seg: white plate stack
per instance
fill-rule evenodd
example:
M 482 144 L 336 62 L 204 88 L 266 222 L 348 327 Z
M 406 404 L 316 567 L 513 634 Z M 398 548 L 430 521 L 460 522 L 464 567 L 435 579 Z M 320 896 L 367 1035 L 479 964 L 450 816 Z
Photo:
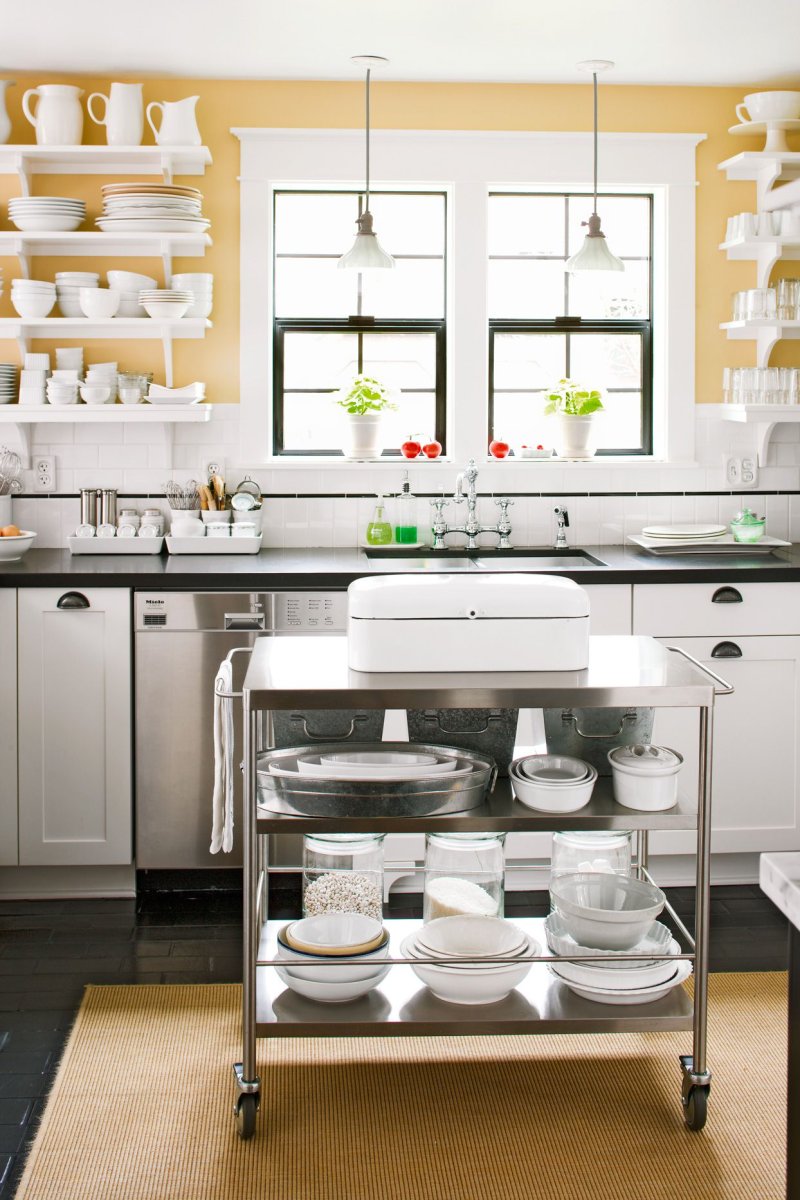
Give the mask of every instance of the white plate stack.
M 8 213 L 10 221 L 19 230 L 25 232 L 70 232 L 78 229 L 86 218 L 86 206 L 83 201 L 70 198 L 52 197 L 20 197 L 10 199 L 8 203 Z
M 6 404 L 10 403 L 15 399 L 17 392 L 17 369 L 15 364 L 6 364 L 4 363 L 0 365 L 0 404 Z
M 102 186 L 103 214 L 95 223 L 104 232 L 140 232 L 205 233 L 211 223 L 202 214 L 202 193 L 196 188 L 184 186 L 148 183 L 119 183 Z
M 56 285 L 49 282 L 24 279 L 12 279 L 11 299 L 14 309 L 21 318 L 34 320 L 46 318 L 54 307 L 56 299 Z
M 163 319 L 179 319 L 185 316 L 194 301 L 194 296 L 190 291 L 173 288 L 158 289 L 158 288 L 139 291 L 139 302 L 150 318 Z
M 80 289 L 85 288 L 98 288 L 100 277 L 98 273 L 65 271 L 56 273 L 55 278 L 55 284 L 59 308 L 64 318 L 83 318 L 84 314 L 79 301 Z
M 207 273 L 181 273 L 172 276 L 172 286 L 177 289 L 187 290 L 192 293 L 194 300 L 186 315 L 192 317 L 208 318 L 211 314 L 213 303 L 213 274 Z

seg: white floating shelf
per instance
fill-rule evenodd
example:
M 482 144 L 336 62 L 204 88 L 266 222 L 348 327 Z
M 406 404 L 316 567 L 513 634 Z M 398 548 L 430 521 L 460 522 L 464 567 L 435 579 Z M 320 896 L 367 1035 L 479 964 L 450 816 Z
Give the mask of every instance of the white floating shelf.
M 19 174 L 23 195 L 30 195 L 30 178 L 37 174 L 76 174 L 161 176 L 163 182 L 170 183 L 176 175 L 202 175 L 212 160 L 209 149 L 204 146 L 181 146 L 173 147 L 143 146 L 121 147 L 79 145 L 54 147 L 22 144 L 12 145 L 0 145 L 0 174 Z
M 755 430 L 759 466 L 766 465 L 768 446 L 775 425 L 785 423 L 800 423 L 800 405 L 768 405 L 723 404 L 703 406 L 713 418 L 753 426 Z
M 742 261 L 758 261 L 763 254 L 773 255 L 775 259 L 780 257 L 788 259 L 800 259 L 800 237 L 783 237 L 765 236 L 748 239 L 738 239 L 720 244 L 719 249 L 726 252 L 728 259 Z
M 64 257 L 161 257 L 164 267 L 165 285 L 170 285 L 173 257 L 201 257 L 212 243 L 210 235 L 189 233 L 146 233 L 124 232 L 115 234 L 87 231 L 42 233 L 27 233 L 15 231 L 0 231 L 0 256 L 16 256 L 20 261 L 22 276 L 31 278 L 30 259 L 39 256 Z
M 750 181 L 759 182 L 768 177 L 771 184 L 800 178 L 800 151 L 773 152 L 761 151 L 747 151 L 738 154 L 718 164 L 718 169 L 725 171 L 728 179 L 732 181 Z
M 39 338 L 94 339 L 103 338 L 126 339 L 161 339 L 165 337 L 176 339 L 192 339 L 203 338 L 207 329 L 211 328 L 211 322 L 204 318 L 165 319 L 161 318 L 109 318 L 101 319 L 48 317 L 36 320 L 19 318 L 0 318 L 0 338 Z
M 777 342 L 782 339 L 794 340 L 800 338 L 800 320 L 789 320 L 752 319 L 727 322 L 720 325 L 730 340 L 750 340 L 756 342 L 757 352 L 757 366 L 762 367 L 768 366 L 771 352 Z

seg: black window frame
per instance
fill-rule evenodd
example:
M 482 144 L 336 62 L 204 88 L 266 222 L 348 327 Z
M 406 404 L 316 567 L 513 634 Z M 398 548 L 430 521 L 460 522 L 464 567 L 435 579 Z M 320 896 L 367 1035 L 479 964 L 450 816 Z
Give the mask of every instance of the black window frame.
M 641 336 L 641 388 L 609 388 L 609 394 L 629 394 L 641 391 L 641 443 L 639 447 L 599 448 L 594 456 L 638 457 L 651 456 L 653 452 L 653 261 L 654 195 L 646 192 L 604 192 L 597 207 L 602 208 L 602 199 L 637 198 L 649 200 L 649 226 L 648 317 L 632 319 L 612 318 L 586 318 L 565 315 L 547 319 L 503 318 L 488 318 L 488 369 L 487 444 L 494 435 L 495 394 L 529 393 L 538 389 L 494 388 L 495 336 L 499 333 L 554 333 L 566 335 L 565 376 L 570 378 L 570 359 L 571 335 L 612 333 Z M 491 191 L 488 197 L 558 197 L 564 200 L 564 259 L 568 258 L 569 218 L 568 201 L 585 197 L 591 205 L 591 195 L 573 191 L 516 191 Z M 555 255 L 490 255 L 486 260 L 554 261 Z M 564 304 L 567 308 L 569 277 L 565 270 Z M 623 261 L 643 261 L 643 256 L 623 256 Z
M 363 368 L 363 334 L 425 333 L 435 335 L 434 436 L 442 444 L 442 453 L 447 454 L 447 411 L 446 380 L 447 318 L 449 301 L 447 275 L 448 233 L 449 210 L 447 192 L 435 189 L 429 191 L 418 189 L 411 190 L 373 189 L 375 195 L 406 196 L 420 195 L 441 197 L 444 207 L 444 244 L 442 258 L 443 269 L 444 315 L 440 318 L 377 318 L 359 313 L 343 318 L 292 318 L 273 316 L 272 427 L 273 457 L 345 458 L 343 451 L 334 449 L 287 448 L 284 444 L 284 397 L 288 394 L 335 394 L 336 388 L 288 389 L 284 387 L 284 340 L 286 332 L 348 333 L 357 335 L 359 374 Z M 274 191 L 272 220 L 274 245 L 278 197 L 289 195 L 351 195 L 357 199 L 359 216 L 363 209 L 364 194 L 356 189 L 338 188 L 319 189 L 281 188 Z M 332 255 L 280 255 L 272 253 L 272 295 L 275 296 L 275 267 L 278 257 L 339 257 Z M 381 458 L 400 458 L 401 452 L 399 447 L 383 450 Z M 404 389 L 403 394 L 430 393 L 430 388 Z M 418 259 L 441 256 L 395 255 L 397 259 L 408 258 Z M 361 277 L 359 272 L 358 285 L 358 308 L 362 300 Z

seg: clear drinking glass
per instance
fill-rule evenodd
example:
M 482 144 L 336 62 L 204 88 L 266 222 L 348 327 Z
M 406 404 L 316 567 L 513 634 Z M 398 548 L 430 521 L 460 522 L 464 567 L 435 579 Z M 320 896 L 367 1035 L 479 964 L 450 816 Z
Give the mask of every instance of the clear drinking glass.
M 777 297 L 777 315 L 780 320 L 798 320 L 798 308 L 800 304 L 800 280 L 793 278 L 785 278 L 778 281 L 776 289 Z

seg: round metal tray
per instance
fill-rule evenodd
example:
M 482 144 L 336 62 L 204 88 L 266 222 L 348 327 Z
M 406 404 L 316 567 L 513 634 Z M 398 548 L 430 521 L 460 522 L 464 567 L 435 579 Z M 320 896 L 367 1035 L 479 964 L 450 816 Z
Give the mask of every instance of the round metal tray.
M 315 744 L 315 753 L 334 753 L 342 751 L 369 751 L 397 749 L 423 753 L 452 754 L 461 766 L 473 766 L 470 774 L 451 779 L 446 775 L 438 775 L 428 780 L 401 781 L 324 780 L 298 775 L 294 780 L 276 776 L 269 771 L 270 762 L 289 768 L 299 753 L 308 753 L 308 745 L 263 752 L 257 755 L 257 794 L 259 806 L 271 812 L 323 817 L 381 817 L 388 816 L 411 817 L 463 812 L 480 806 L 493 789 L 497 773 L 493 760 L 461 749 L 417 743 L 398 743 L 384 742 L 348 743 Z

